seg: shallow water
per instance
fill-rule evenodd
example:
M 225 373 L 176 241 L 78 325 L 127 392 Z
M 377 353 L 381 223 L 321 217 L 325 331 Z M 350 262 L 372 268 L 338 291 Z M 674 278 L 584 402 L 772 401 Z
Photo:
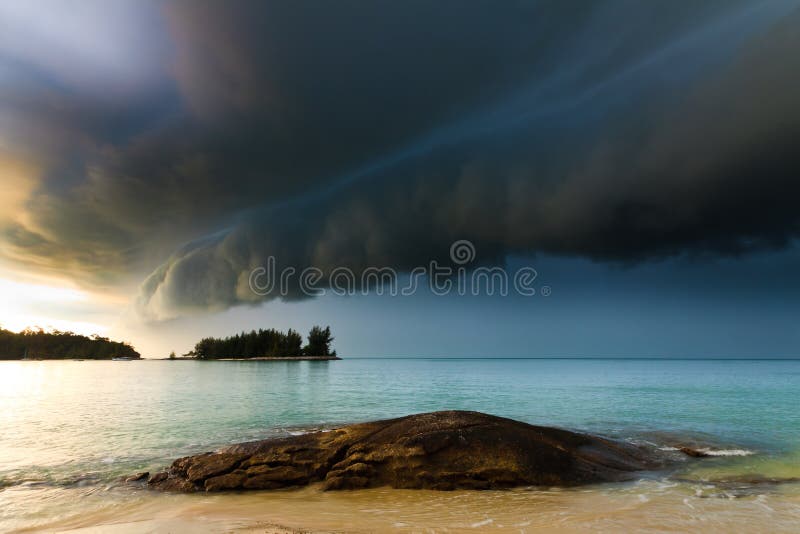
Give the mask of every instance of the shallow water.
M 270 524 L 339 531 L 507 530 L 517 532 L 543 527 L 566 530 L 614 530 L 622 528 L 681 530 L 794 530 L 800 521 L 800 485 L 787 479 L 800 476 L 800 361 L 684 360 L 570 360 L 348 359 L 328 362 L 205 362 L 181 361 L 101 362 L 0 362 L 0 530 L 116 529 L 122 531 L 215 531 L 264 528 Z M 689 462 L 677 473 L 652 475 L 636 482 L 568 490 L 523 489 L 503 492 L 414 492 L 390 490 L 326 493 L 313 489 L 233 495 L 162 495 L 118 484 L 119 476 L 162 467 L 177 457 L 234 442 L 437 409 L 473 409 L 539 424 L 560 426 L 668 447 L 680 443 L 698 445 L 722 456 Z

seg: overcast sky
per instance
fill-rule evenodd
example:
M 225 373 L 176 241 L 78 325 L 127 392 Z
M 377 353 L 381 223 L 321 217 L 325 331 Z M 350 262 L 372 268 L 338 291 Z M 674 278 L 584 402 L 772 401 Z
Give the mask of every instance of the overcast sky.
M 104 333 L 129 340 L 148 357 L 187 351 L 199 337 L 261 327 L 308 329 L 312 324 L 330 324 L 343 356 L 798 356 L 800 188 L 800 0 L 620 1 L 350 1 L 32 1 L 0 1 L 0 288 L 5 294 L 0 324 L 17 329 L 30 324 Z M 409 297 L 368 295 L 308 297 L 292 286 L 286 294 L 259 295 L 250 289 L 250 272 L 275 257 L 278 268 L 347 268 L 358 274 L 368 267 L 391 267 L 402 275 L 431 261 L 451 263 L 450 246 L 467 239 L 476 253 L 465 268 L 500 266 L 512 273 L 524 266 L 536 269 L 536 296 L 436 295 L 424 289 Z

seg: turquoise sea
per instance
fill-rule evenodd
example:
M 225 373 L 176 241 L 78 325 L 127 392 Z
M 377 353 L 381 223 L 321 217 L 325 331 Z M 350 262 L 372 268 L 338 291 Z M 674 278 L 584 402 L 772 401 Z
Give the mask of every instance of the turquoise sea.
M 728 520 L 745 521 L 752 516 L 773 531 L 800 525 L 800 488 L 791 478 L 800 476 L 800 360 L 462 359 L 348 359 L 327 362 L 76 361 L 0 362 L 0 531 L 17 530 L 123 529 L 135 524 L 145 530 L 207 530 L 212 531 L 246 529 L 256 509 L 262 522 L 303 520 L 303 505 L 320 500 L 318 510 L 348 500 L 363 512 L 364 522 L 337 516 L 309 518 L 306 525 L 357 530 L 421 528 L 499 530 L 491 510 L 522 526 L 521 509 L 540 518 L 559 508 L 565 530 L 626 525 L 626 519 L 643 528 L 645 519 L 660 511 L 677 522 L 663 525 L 668 530 L 693 529 L 695 520 L 724 530 Z M 401 493 L 382 490 L 332 497 L 305 491 L 241 496 L 164 496 L 118 483 L 118 477 L 165 466 L 175 458 L 236 442 L 439 409 L 477 410 L 537 424 L 562 427 L 665 446 L 681 442 L 703 447 L 716 457 L 687 463 L 685 471 L 630 483 L 557 492 L 552 503 L 547 490 L 492 492 L 443 505 L 449 510 L 464 506 L 478 518 L 471 522 L 454 517 L 414 515 L 411 504 L 427 497 L 430 504 L 456 495 L 410 495 L 406 514 Z M 619 524 L 596 523 L 598 515 L 570 518 L 571 501 L 586 513 L 596 504 L 598 511 L 629 498 L 643 516 L 618 516 Z M 371 502 L 389 502 L 405 519 L 369 512 Z M 518 503 L 542 500 L 539 516 Z M 205 522 L 186 511 L 203 505 Z M 259 504 L 282 499 L 271 511 Z

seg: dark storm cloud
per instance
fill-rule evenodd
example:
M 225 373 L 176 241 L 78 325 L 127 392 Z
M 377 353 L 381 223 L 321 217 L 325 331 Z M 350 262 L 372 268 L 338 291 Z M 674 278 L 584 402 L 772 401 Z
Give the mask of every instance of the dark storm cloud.
M 30 129 L 29 140 L 47 140 L 37 159 L 45 171 L 39 188 L 26 203 L 25 215 L 4 227 L 5 255 L 39 266 L 59 266 L 94 283 L 160 264 L 142 285 L 137 306 L 146 317 L 163 318 L 257 301 L 247 286 L 248 271 L 273 255 L 280 265 L 331 267 L 389 266 L 402 270 L 446 257 L 453 239 L 472 239 L 483 263 L 499 263 L 509 254 L 543 252 L 625 262 L 679 254 L 741 254 L 759 248 L 784 246 L 797 235 L 800 213 L 791 203 L 798 193 L 796 143 L 800 122 L 796 2 L 533 2 L 169 2 L 158 6 L 168 43 L 159 68 L 165 76 L 108 109 L 102 101 L 51 87 L 16 115 L 53 128 Z M 41 115 L 43 100 L 75 113 Z M 3 106 L 24 93 L 13 86 L 3 92 Z

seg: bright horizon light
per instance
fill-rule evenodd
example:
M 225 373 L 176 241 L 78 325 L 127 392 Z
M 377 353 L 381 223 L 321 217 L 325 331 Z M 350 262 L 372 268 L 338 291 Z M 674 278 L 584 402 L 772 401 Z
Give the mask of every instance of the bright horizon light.
M 46 330 L 67 330 L 84 335 L 101 334 L 107 331 L 109 327 L 86 321 L 78 321 L 59 319 L 48 313 L 43 313 L 43 310 L 51 310 L 54 314 L 61 315 L 60 311 L 66 306 L 89 302 L 90 298 L 87 293 L 73 288 L 19 282 L 7 279 L 0 279 L 0 327 L 17 332 L 29 327 L 34 328 L 40 327 Z

